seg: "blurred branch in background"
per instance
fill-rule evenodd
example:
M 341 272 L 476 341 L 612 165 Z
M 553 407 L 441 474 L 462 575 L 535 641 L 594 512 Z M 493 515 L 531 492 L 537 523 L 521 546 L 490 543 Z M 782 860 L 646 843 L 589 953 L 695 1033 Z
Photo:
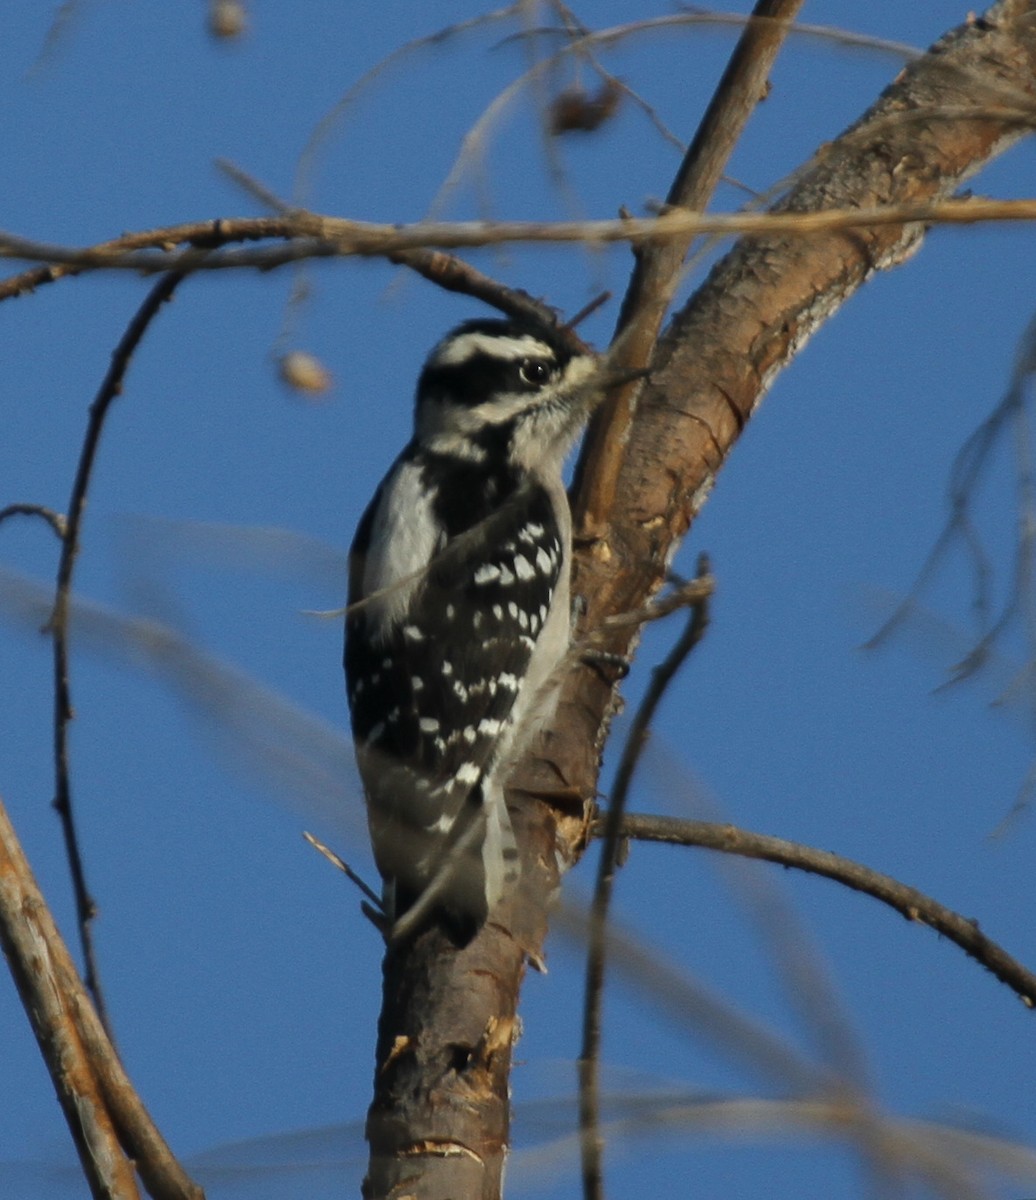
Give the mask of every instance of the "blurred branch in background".
M 949 515 L 908 591 L 893 601 L 887 592 L 879 599 L 874 589 L 869 592 L 870 607 L 892 610 L 863 645 L 870 651 L 886 646 L 898 633 L 940 642 L 950 658 L 942 667 L 950 673 L 941 690 L 980 677 L 998 676 L 996 706 L 1025 707 L 1030 735 L 1036 731 L 1036 563 L 1036 465 L 1031 427 L 1031 404 L 1036 365 L 1036 317 L 1020 338 L 1011 376 L 1003 396 L 962 445 L 950 469 L 946 501 Z M 985 487 L 1003 481 L 1002 457 L 1013 459 L 1014 509 L 1014 552 L 1007 582 L 997 597 L 996 557 L 987 544 L 998 531 L 982 508 Z M 955 630 L 925 609 L 920 602 L 931 592 L 941 571 L 962 557 L 971 587 L 964 614 L 954 615 L 974 628 Z M 1006 824 L 1029 806 L 1036 773 L 1035 763 L 1002 825 Z M 1025 661 L 1005 670 L 1005 651 L 1012 636 L 1020 636 L 1026 652 Z

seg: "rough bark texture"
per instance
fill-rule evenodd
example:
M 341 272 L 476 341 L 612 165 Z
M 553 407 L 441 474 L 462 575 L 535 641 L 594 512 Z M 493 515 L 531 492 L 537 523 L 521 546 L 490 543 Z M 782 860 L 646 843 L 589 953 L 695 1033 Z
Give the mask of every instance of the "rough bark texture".
M 834 234 L 741 239 L 719 263 L 661 337 L 641 397 L 605 528 L 585 529 L 572 592 L 587 599 L 586 629 L 597 629 L 613 614 L 637 610 L 661 585 L 673 553 L 713 487 L 717 473 L 772 382 L 819 326 L 877 270 L 899 264 L 920 245 L 921 228 L 888 226 Z M 869 206 L 944 198 L 1026 130 L 1023 120 L 1036 121 L 1036 3 L 995 4 L 986 15 L 948 33 L 926 56 L 907 67 L 856 125 L 822 150 L 778 209 L 797 210 Z M 583 796 L 592 796 L 613 693 L 597 671 L 574 670 L 566 688 L 561 736 L 552 755 L 552 771 Z M 589 806 L 580 820 L 560 819 L 560 831 L 577 857 L 586 841 Z M 617 631 L 605 648 L 624 653 L 633 640 L 628 629 Z M 581 495 L 574 504 L 577 540 L 580 532 Z M 589 463 L 580 477 L 593 475 Z
M 556 885 L 555 850 L 573 861 L 586 845 L 603 739 L 614 704 L 614 690 L 599 670 L 576 664 L 566 685 L 553 735 L 521 773 L 514 814 L 524 851 L 522 891 L 470 946 L 458 953 L 434 931 L 387 958 L 373 1102 L 368 1123 L 373 1161 L 364 1194 L 437 1200 L 498 1196 L 507 1143 L 507 1080 L 516 1024 L 516 1004 L 526 956 L 538 961 L 546 928 L 546 911 Z M 771 382 L 809 337 L 874 271 L 899 263 L 917 246 L 922 230 L 892 226 L 817 236 L 744 239 L 719 263 L 657 344 L 650 382 L 643 389 L 613 494 L 583 528 L 574 591 L 588 603 L 583 630 L 599 630 L 609 616 L 638 610 L 661 584 L 672 555 L 713 486 L 718 471 Z M 945 195 L 1026 129 L 1036 90 L 1036 2 L 1006 0 L 948 35 L 903 73 L 853 129 L 823 150 L 780 206 L 796 210 L 931 200 Z M 636 637 L 628 625 L 611 633 L 602 648 L 625 653 Z M 582 463 L 580 480 L 593 479 L 593 460 Z M 578 532 L 584 489 L 575 505 Z M 589 443 L 607 445 L 607 429 Z
M 363 1194 L 369 1198 L 414 1196 L 424 1200 L 489 1200 L 500 1195 L 509 1139 L 509 1079 L 513 1046 L 519 1034 L 516 1006 L 527 959 L 538 962 L 546 932 L 546 913 L 558 886 L 554 818 L 548 805 L 531 800 L 513 813 L 515 832 L 523 852 L 521 885 L 500 907 L 495 917 L 466 948 L 457 949 L 439 929 L 431 928 L 412 942 L 387 950 L 383 966 L 383 999 L 378 1034 L 374 1098 L 368 1114 L 366 1134 L 372 1155 Z

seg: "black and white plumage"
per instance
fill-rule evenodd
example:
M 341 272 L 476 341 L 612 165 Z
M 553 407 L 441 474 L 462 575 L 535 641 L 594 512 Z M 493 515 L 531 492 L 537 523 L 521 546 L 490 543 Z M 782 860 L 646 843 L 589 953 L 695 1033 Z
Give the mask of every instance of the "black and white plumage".
M 395 461 L 360 521 L 350 557 L 350 607 L 346 622 L 345 666 L 353 729 L 375 858 L 385 883 L 385 911 L 398 932 L 434 911 L 465 938 L 478 928 L 518 874 L 517 853 L 503 788 L 514 760 L 553 710 L 556 668 L 569 647 L 570 514 L 561 475 L 561 463 L 589 410 L 593 357 L 573 353 L 558 335 L 534 325 L 489 319 L 468 321 L 439 342 L 426 362 L 417 386 L 414 436 Z

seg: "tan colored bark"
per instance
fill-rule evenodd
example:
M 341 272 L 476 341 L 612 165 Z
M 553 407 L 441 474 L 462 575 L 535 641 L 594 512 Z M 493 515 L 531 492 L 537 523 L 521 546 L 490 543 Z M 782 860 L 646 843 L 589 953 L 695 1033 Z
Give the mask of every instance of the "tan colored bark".
M 573 590 L 587 601 L 583 632 L 604 630 L 608 618 L 640 609 L 664 581 L 668 562 L 712 488 L 717 474 L 772 381 L 814 331 L 877 270 L 897 265 L 918 247 L 921 229 L 886 224 L 857 232 L 755 237 L 740 240 L 671 322 L 653 354 L 651 379 L 642 389 L 630 425 L 598 425 L 588 440 L 575 506 L 579 555 Z M 436 930 L 387 957 L 374 1100 L 368 1124 L 373 1156 L 365 1196 L 451 1200 L 498 1197 L 507 1141 L 507 1085 L 525 957 L 539 961 L 555 879 L 555 848 L 572 861 L 584 850 L 593 816 L 599 757 L 614 704 L 613 687 L 598 668 L 576 664 L 570 672 L 554 733 L 520 774 L 516 823 L 525 846 L 523 889 L 468 948 L 456 952 Z M 950 34 L 903 72 L 858 124 L 820 152 L 779 207 L 792 210 L 872 206 L 943 198 L 1028 128 L 1036 84 L 1036 20 L 1032 1 L 1005 0 Z M 597 456 L 611 453 L 617 438 L 626 448 L 608 495 L 595 490 L 592 520 L 585 507 L 596 478 Z M 637 638 L 628 626 L 610 631 L 601 648 L 626 653 Z M 602 420 L 625 420 L 612 406 Z

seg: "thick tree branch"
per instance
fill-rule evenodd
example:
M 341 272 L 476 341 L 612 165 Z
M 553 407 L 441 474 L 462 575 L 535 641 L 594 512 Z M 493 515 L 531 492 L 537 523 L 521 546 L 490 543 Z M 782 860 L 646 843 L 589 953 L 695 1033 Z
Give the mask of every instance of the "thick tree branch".
M 97 1080 L 70 1009 L 57 961 L 64 948 L 4 809 L 0 804 L 0 942 L 50 1075 L 93 1197 L 109 1200 L 135 1200 L 139 1195 L 132 1167 L 122 1150 Z
M 1001 24 L 1014 10 L 1001 2 L 987 16 L 958 29 L 904 73 L 846 138 L 832 144 L 771 218 L 746 218 L 760 222 L 713 272 L 693 301 L 678 315 L 658 346 L 607 507 L 594 514 L 593 539 L 581 555 L 573 591 L 587 603 L 583 629 L 598 637 L 615 614 L 639 611 L 662 582 L 672 552 L 706 497 L 718 470 L 768 386 L 809 334 L 875 270 L 899 262 L 917 242 L 918 230 L 904 225 L 948 193 L 1031 122 L 1036 39 L 1032 24 Z M 557 885 L 557 852 L 575 859 L 589 838 L 599 758 L 613 701 L 612 686 L 595 668 L 573 667 L 554 728 L 533 762 L 524 764 L 513 812 L 523 856 L 522 884 L 469 947 L 457 952 L 435 929 L 387 953 L 373 1102 L 368 1124 L 372 1158 L 365 1193 L 369 1197 L 414 1195 L 424 1200 L 497 1196 L 507 1140 L 507 1076 L 515 1027 L 515 1009 L 525 961 L 540 962 L 548 902 Z M 692 236 L 714 221 L 680 211 L 663 214 L 649 231 L 632 221 L 596 226 L 595 236 L 639 240 Z M 767 220 L 817 222 L 810 237 L 762 229 Z M 607 649 L 625 653 L 636 638 L 635 626 L 612 630 Z M 590 444 L 580 478 L 594 479 L 600 451 Z M 854 231 L 831 221 L 831 209 L 854 214 Z M 1018 96 L 1018 104 L 1004 115 L 1004 92 Z M 905 205 L 887 225 L 887 205 Z M 565 231 L 586 240 L 586 225 Z M 862 210 L 881 217 L 857 224 Z
M 133 1170 L 134 1163 L 154 1200 L 203 1200 L 203 1194 L 182 1171 L 129 1082 L 42 897 L 2 804 L 0 804 L 0 941 L 53 1082 L 93 1196 L 117 1200 L 134 1200 L 139 1195 Z
M 371 1158 L 363 1195 L 370 1198 L 415 1196 L 423 1200 L 488 1200 L 499 1197 L 509 1138 L 509 1080 L 512 1051 L 518 1033 L 517 1000 L 527 958 L 538 964 L 546 929 L 547 899 L 557 892 L 558 882 L 550 808 L 533 802 L 512 813 L 516 834 L 525 852 L 521 881 L 473 942 L 459 951 L 438 927 L 429 929 L 412 941 L 387 947 L 383 968 L 383 997 L 376 1056 L 375 1091 L 366 1126 Z
M 670 557 L 713 487 L 717 474 L 767 389 L 814 331 L 877 270 L 898 264 L 917 248 L 923 229 L 910 223 L 804 237 L 768 236 L 743 238 L 715 268 L 660 340 L 631 432 L 607 521 L 578 557 L 574 591 L 587 599 L 586 626 L 598 629 L 611 613 L 638 609 L 662 583 Z M 964 179 L 1022 135 L 1015 113 L 1031 105 L 1036 82 L 1036 22 L 1032 4 L 1002 3 L 945 36 L 929 54 L 907 67 L 860 122 L 829 146 L 777 209 L 780 214 L 808 211 L 822 218 L 831 211 L 940 203 Z M 563 696 L 561 734 L 550 747 L 550 768 L 537 774 L 542 789 L 551 778 L 589 798 L 595 792 L 598 758 L 612 705 L 612 690 L 596 671 L 575 669 Z M 580 822 L 560 813 L 561 828 L 574 856 L 585 843 L 589 806 Z M 989 110 L 989 95 L 1018 97 L 1009 117 L 998 121 Z M 635 636 L 618 634 L 608 648 L 626 654 Z M 592 447 L 580 473 L 589 480 L 596 472 Z M 954 119 L 906 118 L 941 110 L 958 114 Z

